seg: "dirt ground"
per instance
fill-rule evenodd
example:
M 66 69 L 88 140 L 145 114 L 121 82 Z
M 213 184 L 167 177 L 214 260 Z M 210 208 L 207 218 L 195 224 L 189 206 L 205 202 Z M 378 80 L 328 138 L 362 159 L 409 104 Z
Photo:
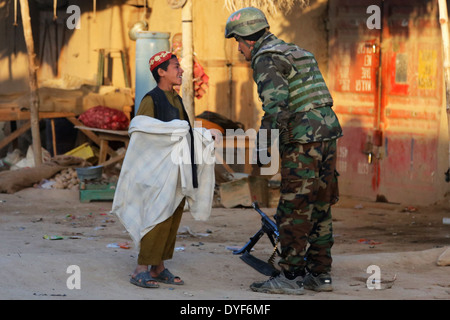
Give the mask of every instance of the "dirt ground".
M 28 188 L 13 194 L 0 194 L 0 299 L 87 300 L 109 299 L 154 300 L 337 300 L 426 299 L 450 300 L 450 266 L 437 266 L 436 260 L 450 245 L 450 225 L 443 223 L 443 218 L 450 217 L 450 198 L 429 207 L 408 208 L 408 205 L 371 202 L 345 197 L 333 208 L 335 243 L 332 251 L 334 260 L 332 275 L 334 284 L 334 292 L 320 293 L 306 290 L 303 296 L 273 295 L 253 292 L 248 288 L 252 282 L 267 279 L 242 261 L 230 248 L 242 247 L 261 227 L 259 215 L 251 208 L 214 208 L 209 220 L 205 222 L 194 221 L 189 212 L 185 212 L 181 225 L 188 233 L 179 234 L 173 259 L 165 265 L 186 282 L 184 286 L 162 285 L 157 289 L 143 289 L 130 284 L 129 277 L 135 266 L 137 254 L 129 237 L 116 217 L 110 214 L 112 201 L 79 202 L 79 191 Z M 257 243 L 252 254 L 262 259 L 268 259 L 273 249 L 265 236 Z M 373 273 L 367 269 L 372 265 L 378 266 L 381 276 L 381 289 L 368 289 L 366 281 Z M 73 274 L 69 266 L 79 266 L 80 288 L 68 289 L 67 281 Z M 131 248 L 113 248 L 110 244 L 128 242 Z M 275 208 L 263 209 L 270 217 L 274 214 Z M 64 237 L 60 240 L 45 239 L 46 235 Z

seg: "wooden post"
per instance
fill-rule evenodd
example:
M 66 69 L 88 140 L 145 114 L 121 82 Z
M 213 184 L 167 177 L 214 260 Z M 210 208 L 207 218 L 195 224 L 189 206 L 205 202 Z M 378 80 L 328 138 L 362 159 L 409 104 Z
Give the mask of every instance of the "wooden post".
M 443 63 L 444 71 L 445 84 L 446 98 L 446 106 L 447 113 L 448 133 L 450 138 L 450 54 L 449 50 L 450 48 L 450 44 L 448 24 L 448 16 L 447 5 L 446 0 L 438 0 L 439 8 L 439 19 L 441 27 L 442 40 L 443 46 L 443 51 L 444 65 Z M 449 144 L 449 171 L 450 169 L 450 142 Z
M 184 71 L 182 83 L 182 97 L 185 108 L 192 126 L 193 124 L 195 116 L 194 93 L 193 70 L 193 48 L 192 35 L 193 31 L 192 26 L 192 0 L 187 0 L 182 9 L 182 57 L 181 66 Z
M 35 166 L 42 164 L 42 158 L 41 143 L 39 125 L 39 101 L 37 89 L 38 89 L 37 78 L 37 68 L 35 64 L 35 56 L 34 45 L 31 24 L 31 20 L 29 12 L 28 0 L 20 0 L 21 13 L 24 35 L 28 54 L 29 68 L 30 101 L 30 115 L 32 139 L 32 147 L 33 149 Z
M 446 89 L 446 106 L 448 112 L 450 108 L 450 51 L 449 53 L 450 45 L 449 40 L 448 17 L 446 0 L 439 0 L 439 20 L 441 25 L 441 29 L 443 48 L 444 66 L 443 64 L 444 69 L 444 73 Z

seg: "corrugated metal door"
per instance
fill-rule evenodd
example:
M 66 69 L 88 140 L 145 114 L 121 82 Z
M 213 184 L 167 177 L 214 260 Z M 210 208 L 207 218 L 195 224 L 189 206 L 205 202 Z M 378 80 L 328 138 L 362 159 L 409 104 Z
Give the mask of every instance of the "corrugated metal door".
M 437 1 L 399 0 L 367 1 L 331 0 L 330 5 L 329 82 L 335 102 L 335 109 L 344 128 L 344 137 L 339 141 L 338 168 L 341 174 L 341 193 L 372 198 L 383 198 L 393 202 L 432 202 L 438 194 L 436 180 L 444 177 L 438 170 L 440 115 L 442 108 L 443 89 L 441 51 L 441 43 Z

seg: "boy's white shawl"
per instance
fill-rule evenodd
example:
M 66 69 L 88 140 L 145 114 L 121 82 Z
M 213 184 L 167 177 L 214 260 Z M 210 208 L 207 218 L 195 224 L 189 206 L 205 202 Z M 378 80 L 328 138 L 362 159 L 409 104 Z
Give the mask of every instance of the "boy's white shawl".
M 115 193 L 112 208 L 112 213 L 116 214 L 133 239 L 136 248 L 139 248 L 141 238 L 155 226 L 170 217 L 185 196 L 192 216 L 197 220 L 207 220 L 210 216 L 215 184 L 214 169 L 214 143 L 210 132 L 203 128 L 194 128 L 195 161 L 197 165 L 198 188 L 193 188 L 190 152 L 190 138 L 188 121 L 174 120 L 168 122 L 163 122 L 147 116 L 137 116 L 132 119 L 129 129 L 130 140 L 121 170 Z

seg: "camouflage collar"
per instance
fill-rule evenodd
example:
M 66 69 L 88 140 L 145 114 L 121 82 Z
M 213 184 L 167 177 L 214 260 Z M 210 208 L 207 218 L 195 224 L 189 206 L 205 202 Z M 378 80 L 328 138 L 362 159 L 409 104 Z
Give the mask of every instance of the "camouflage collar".
M 259 49 L 264 45 L 262 44 L 268 42 L 274 39 L 276 39 L 276 36 L 269 32 L 266 32 L 254 45 L 254 47 L 251 53 L 252 53 L 252 57 L 254 57 Z

